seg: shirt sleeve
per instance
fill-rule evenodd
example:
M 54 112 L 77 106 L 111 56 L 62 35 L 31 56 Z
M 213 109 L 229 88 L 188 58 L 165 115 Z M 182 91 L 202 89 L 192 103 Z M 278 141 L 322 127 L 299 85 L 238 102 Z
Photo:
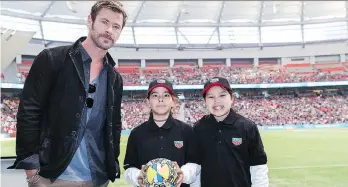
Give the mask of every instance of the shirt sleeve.
M 12 168 L 19 169 L 23 169 L 28 170 L 39 169 L 40 167 L 39 156 L 38 154 L 34 154 L 20 161 L 14 166 L 8 167 L 8 169 L 14 169 Z
M 251 178 L 252 186 L 250 187 L 267 187 L 269 186 L 268 169 L 267 165 L 259 165 L 255 166 L 251 166 L 250 168 Z
M 196 181 L 199 176 L 201 168 L 200 165 L 199 165 L 192 163 L 187 163 L 181 167 L 181 169 L 184 175 L 183 182 L 183 183 L 188 184 L 190 184 Z
M 17 157 L 15 163 L 8 169 L 27 169 L 25 170 L 38 169 L 40 166 L 39 157 L 37 149 L 40 145 L 40 135 L 41 131 L 40 126 L 40 122 L 42 118 L 44 107 L 49 97 L 50 91 L 53 84 L 55 72 L 53 62 L 49 56 L 49 52 L 46 48 L 38 54 L 34 61 L 24 84 L 16 117 L 17 121 L 16 153 Z
M 256 124 L 252 124 L 252 126 L 250 130 L 249 131 L 249 148 L 250 166 L 263 165 L 267 164 L 267 156 L 264 150 L 264 148 L 262 140 L 258 129 Z
M 191 182 L 190 187 L 201 187 L 201 180 L 200 179 L 201 173 L 199 173 L 196 178 L 196 179 L 192 184 Z
M 134 186 L 140 186 L 138 182 L 138 176 L 139 176 L 141 172 L 142 171 L 137 168 L 131 167 L 127 169 L 126 169 L 124 174 L 125 180 L 129 183 Z

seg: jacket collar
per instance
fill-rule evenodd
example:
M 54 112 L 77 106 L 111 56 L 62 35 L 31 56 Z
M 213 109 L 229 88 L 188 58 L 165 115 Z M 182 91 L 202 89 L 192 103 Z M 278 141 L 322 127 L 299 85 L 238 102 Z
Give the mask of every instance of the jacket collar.
M 80 48 L 81 47 L 80 43 L 81 43 L 88 37 L 81 37 L 72 45 L 69 51 L 69 54 L 77 71 L 78 75 L 83 86 L 86 87 L 85 82 L 85 77 L 83 67 L 82 59 L 77 57 L 81 55 Z M 109 66 L 108 70 L 109 69 L 111 69 L 115 66 L 115 62 L 114 61 L 108 52 L 106 53 L 107 63 L 108 61 L 107 66 Z M 109 77 L 111 82 L 114 82 L 115 78 L 115 75 L 109 71 L 108 72 L 108 77 Z
M 82 42 L 88 38 L 86 37 L 80 37 L 72 46 L 70 52 L 71 54 L 76 55 L 79 53 L 80 53 L 80 49 L 81 45 Z M 116 63 L 114 61 L 108 51 L 106 54 L 106 63 L 107 61 L 109 65 L 110 64 L 113 68 L 114 67 Z

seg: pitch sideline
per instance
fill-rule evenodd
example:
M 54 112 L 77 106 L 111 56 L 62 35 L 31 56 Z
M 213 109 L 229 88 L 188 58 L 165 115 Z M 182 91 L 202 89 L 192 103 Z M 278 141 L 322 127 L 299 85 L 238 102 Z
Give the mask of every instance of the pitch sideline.
M 341 167 L 348 167 L 348 164 L 333 164 L 331 165 L 320 165 L 314 166 L 316 165 L 312 166 L 293 166 L 277 167 L 270 167 L 269 170 L 278 170 L 293 169 L 300 169 L 315 168 L 326 168 Z

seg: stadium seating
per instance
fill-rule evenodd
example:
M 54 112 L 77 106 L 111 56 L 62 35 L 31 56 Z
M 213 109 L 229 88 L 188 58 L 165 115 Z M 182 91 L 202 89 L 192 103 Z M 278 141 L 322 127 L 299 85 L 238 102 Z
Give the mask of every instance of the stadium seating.
M 149 84 L 153 79 L 160 78 L 166 78 L 171 77 L 170 73 L 170 69 L 167 67 L 158 67 L 150 68 L 150 67 L 142 70 L 143 74 L 144 75 L 146 84 Z
M 176 67 L 172 68 L 173 73 L 176 78 L 174 83 L 179 85 L 182 84 L 201 84 L 202 82 L 202 75 L 198 68 L 196 67 Z
M 221 76 L 225 77 L 229 80 L 231 84 L 264 83 L 280 83 L 303 82 L 314 81 L 312 82 L 327 81 L 335 81 L 348 80 L 348 62 L 319 63 L 315 64 L 306 63 L 300 64 L 287 64 L 282 66 L 276 63 L 277 62 L 263 62 L 254 68 L 250 62 L 233 62 L 230 67 L 220 63 L 206 63 L 203 67 L 198 67 L 192 62 L 177 62 L 173 67 L 169 67 L 164 64 L 150 64 L 146 68 L 142 68 L 135 64 L 123 65 L 115 69 L 120 72 L 124 80 L 124 85 L 128 86 L 135 85 L 147 85 L 152 80 L 156 78 L 163 77 L 170 79 L 176 84 L 180 84 L 184 85 L 191 84 L 203 84 L 208 77 Z M 23 74 L 23 82 L 27 75 L 29 62 L 25 62 L 25 64 L 18 65 L 19 72 Z
M 348 123 L 348 96 L 329 96 L 327 97 L 310 97 L 288 98 L 258 99 L 237 99 L 234 105 L 234 110 L 252 120 L 259 125 L 273 125 L 296 124 L 320 124 L 343 123 Z M 192 123 L 208 113 L 202 100 L 191 100 L 186 102 L 187 105 L 185 109 L 190 115 L 186 115 L 186 120 Z M 191 115 L 194 119 L 190 118 Z
M 1 98 L 1 134 L 7 134 L 11 137 L 15 137 L 16 133 L 16 115 L 18 110 L 19 100 L 18 98 Z
M 122 76 L 124 80 L 124 84 L 125 86 L 129 86 L 138 85 L 139 83 L 140 75 L 139 77 L 139 72 L 140 72 L 139 68 L 129 67 L 119 67 L 121 68 L 116 68 L 116 69 Z
M 296 124 L 320 124 L 343 123 L 348 123 L 348 95 L 343 96 L 337 95 L 336 96 L 314 97 L 296 97 L 292 98 L 280 97 L 274 97 L 270 99 L 266 99 L 262 98 L 258 99 L 237 99 L 234 104 L 234 110 L 243 115 L 249 118 L 259 125 L 273 125 Z M 124 100 L 122 104 L 122 113 L 123 129 L 131 129 L 147 120 L 149 116 L 149 108 L 143 100 Z M 1 104 L 1 133 L 7 133 L 11 136 L 15 136 L 16 128 L 16 120 L 15 115 L 16 115 L 19 102 L 18 98 L 3 98 Z M 184 110 L 186 123 L 192 124 L 204 115 L 208 113 L 203 100 L 194 99 L 183 101 L 185 105 Z M 174 110 L 174 116 L 178 117 L 180 102 Z

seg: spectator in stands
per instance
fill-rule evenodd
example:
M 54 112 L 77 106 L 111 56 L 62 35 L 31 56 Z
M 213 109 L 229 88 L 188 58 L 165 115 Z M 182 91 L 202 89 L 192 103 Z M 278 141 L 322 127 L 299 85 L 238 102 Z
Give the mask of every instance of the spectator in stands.
M 2 101 L 1 106 L 1 133 L 6 134 L 10 137 L 15 137 L 16 133 L 16 124 L 15 126 L 16 120 L 16 115 L 18 108 L 19 99 L 17 98 L 1 98 Z
M 154 159 L 159 158 L 158 153 L 162 153 L 160 157 L 174 161 L 176 165 L 178 174 L 178 178 L 175 186 L 179 186 L 184 187 L 196 181 L 200 168 L 197 164 L 193 163 L 195 157 L 196 151 L 194 140 L 193 129 L 185 123 L 173 118 L 172 111 L 175 106 L 176 99 L 172 84 L 172 83 L 165 79 L 158 79 L 151 82 L 148 89 L 147 101 L 151 110 L 149 119 L 131 131 L 128 140 L 124 163 L 125 175 L 126 180 L 133 185 L 145 187 L 143 175 L 144 165 Z M 156 146 L 158 139 L 159 134 L 163 143 L 162 147 Z
M 158 70 L 151 72 L 148 71 L 144 72 L 144 77 L 141 77 L 139 71 L 127 72 L 120 72 L 124 80 L 124 85 L 148 85 L 149 81 L 155 78 L 168 78 L 176 84 L 201 84 L 205 81 L 206 77 L 222 76 L 229 80 L 230 83 L 235 84 L 267 83 L 280 83 L 303 82 L 335 81 L 339 81 L 348 80 L 347 70 L 336 73 L 332 72 L 325 72 L 320 69 L 308 72 L 310 74 L 303 74 L 300 72 L 287 72 L 284 68 L 276 69 L 259 69 L 255 68 L 251 69 L 245 68 L 235 68 L 224 66 L 217 67 L 205 67 L 200 69 L 196 67 L 176 67 L 168 69 Z M 27 75 L 23 73 L 23 76 L 19 76 L 19 81 L 24 80 Z M 170 79 L 171 72 L 173 72 L 173 75 Z
M 100 0 L 93 5 L 88 20 L 88 37 L 81 37 L 72 45 L 43 50 L 34 61 L 24 86 L 17 117 L 17 142 L 16 146 L 17 158 L 14 165 L 9 168 L 25 169 L 29 186 L 107 186 L 109 180 L 113 181 L 121 175 L 118 160 L 121 129 L 121 102 L 123 87 L 122 77 L 114 69 L 115 63 L 107 51 L 113 47 L 126 23 L 127 16 L 121 4 L 111 0 Z
M 172 70 L 173 72 L 176 77 L 175 84 L 201 84 L 202 82 L 202 76 L 198 68 L 197 67 L 183 68 L 185 67 L 180 67 L 178 68 L 172 68 Z
M 264 96 L 256 96 L 259 98 L 251 98 L 251 96 L 242 96 L 245 98 L 236 99 L 233 108 L 241 114 L 254 121 L 258 125 L 270 125 L 299 124 L 298 120 L 303 124 L 327 124 L 328 115 L 333 117 L 330 123 L 348 123 L 348 96 L 334 95 L 322 97 L 301 95 L 297 97 L 280 96 L 272 95 L 268 99 L 260 98 Z M 123 101 L 124 107 L 123 105 L 122 119 L 123 129 L 132 130 L 135 126 L 135 124 L 140 124 L 147 120 L 149 116 L 146 105 L 143 101 L 128 99 Z M 208 114 L 203 100 L 197 98 L 197 94 L 195 93 L 189 94 L 185 93 L 186 100 L 184 109 L 185 113 L 186 122 L 192 124 L 205 115 Z M 9 97 L 11 98 L 2 97 L 2 105 L 3 105 L 1 125 L 3 133 L 6 124 L 8 125 L 7 121 L 15 123 L 19 100 L 17 97 Z M 178 114 L 180 106 L 178 104 L 177 107 L 173 114 L 174 118 Z M 14 133 L 10 136 L 15 136 L 16 128 L 14 125 L 11 129 Z M 290 113 L 287 111 L 293 111 Z
M 330 123 L 348 123 L 348 109 L 347 111 L 348 101 L 347 96 L 334 95 L 332 96 L 319 97 L 313 96 L 305 96 L 288 98 L 277 96 L 272 96 L 268 99 L 252 98 L 243 98 L 236 100 L 233 108 L 241 114 L 254 121 L 258 125 L 264 125 L 305 124 L 327 124 L 327 120 L 328 116 L 332 116 L 333 118 Z M 186 103 L 185 113 L 194 118 L 188 123 L 193 123 L 208 113 L 204 106 L 204 102 L 201 100 L 194 99 L 196 100 L 187 100 Z
M 310 82 L 329 81 L 337 81 L 348 80 L 348 74 L 344 72 L 338 73 L 333 74 L 329 72 L 317 72 L 313 74 L 305 75 L 298 74 L 290 72 L 287 72 L 282 69 L 274 70 L 252 69 L 246 69 L 236 68 L 232 69 L 228 67 L 222 67 L 218 68 L 211 68 L 205 69 L 205 68 L 201 70 L 204 77 L 208 77 L 221 76 L 225 77 L 233 84 L 239 84 L 262 83 L 279 83 L 302 82 L 307 82 L 312 81 Z M 189 81 L 184 79 L 183 81 Z
M 147 70 L 147 71 L 145 74 L 144 72 L 145 78 L 146 83 L 144 84 L 147 84 L 153 80 L 161 78 L 169 79 L 167 80 L 172 81 L 170 77 L 169 69 L 155 69 L 157 70 L 153 70 L 153 73 L 151 70 Z
M 263 145 L 257 126 L 250 120 L 238 114 L 231 108 L 233 104 L 234 98 L 230 85 L 227 79 L 219 77 L 214 77 L 204 85 L 202 94 L 210 114 L 205 116 L 197 122 L 194 128 L 198 143 L 198 161 L 202 168 L 201 179 L 202 187 L 206 187 L 217 186 L 221 187 L 240 186 L 249 186 L 268 187 L 269 182 L 268 177 L 267 157 Z M 222 151 L 215 151 L 218 149 Z

